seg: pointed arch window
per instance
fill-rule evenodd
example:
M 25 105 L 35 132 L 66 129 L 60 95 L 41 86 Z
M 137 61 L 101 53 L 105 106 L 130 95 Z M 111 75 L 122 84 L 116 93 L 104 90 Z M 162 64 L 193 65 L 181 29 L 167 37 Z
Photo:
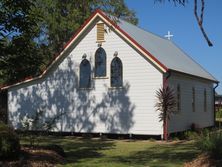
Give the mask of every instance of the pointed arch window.
M 106 75 L 106 53 L 104 49 L 100 47 L 100 48 L 97 49 L 95 55 L 95 77 L 105 77 Z
M 204 92 L 204 112 L 207 112 L 207 92 L 205 87 Z
M 177 107 L 178 113 L 181 109 L 181 91 L 180 84 L 178 84 L 177 87 Z
M 122 60 L 121 62 L 120 58 L 117 57 L 113 58 L 113 59 L 111 63 L 111 87 L 122 87 L 123 82 L 122 67 L 123 69 L 122 64 Z
M 192 91 L 192 111 L 195 112 L 195 88 L 193 86 Z
M 91 86 L 91 67 L 90 63 L 87 59 L 83 59 L 81 63 L 80 64 L 80 74 L 79 87 L 82 88 L 90 88 Z

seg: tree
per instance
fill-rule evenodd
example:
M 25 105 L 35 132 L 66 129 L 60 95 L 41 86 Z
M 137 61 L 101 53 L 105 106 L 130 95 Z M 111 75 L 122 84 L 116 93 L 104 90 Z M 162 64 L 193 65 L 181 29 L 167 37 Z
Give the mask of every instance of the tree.
M 174 90 L 172 89 L 168 86 L 162 86 L 157 92 L 156 90 L 156 95 L 157 101 L 155 105 L 156 111 L 160 112 L 159 115 L 159 121 L 162 122 L 163 122 L 164 134 L 164 139 L 167 140 L 168 138 L 168 120 L 170 120 L 170 117 L 172 114 L 177 112 L 176 107 L 176 101 L 174 93 Z
M 78 0 L 73 1 L 73 0 L 40 0 L 36 2 L 36 6 L 40 9 L 44 19 L 41 25 L 42 32 L 42 36 L 39 37 L 43 40 L 39 40 L 44 43 L 47 43 L 48 47 L 52 53 L 52 55 L 61 51 L 63 48 L 64 43 L 68 41 L 73 34 L 83 23 L 96 9 L 100 8 L 105 12 L 109 14 L 125 20 L 129 21 L 134 24 L 137 24 L 138 20 L 135 16 L 135 12 L 129 9 L 124 2 L 124 0 Z
M 41 19 L 40 15 L 36 12 L 34 4 L 31 0 L 21 1 L 23 0 L 1 0 L 0 3 L 0 48 L 1 52 L 0 59 L 0 76 L 3 81 L 8 82 L 12 82 L 26 76 L 38 73 L 40 65 L 42 64 L 42 57 L 41 46 L 37 45 L 34 39 L 39 35 L 40 30 L 38 26 L 38 23 Z
M 202 33 L 202 34 L 210 47 L 214 45 L 213 44 L 208 37 L 207 33 L 206 33 L 204 28 L 203 25 L 203 21 L 205 6 L 205 0 L 198 0 L 201 2 L 199 7 L 201 8 L 200 13 L 200 15 L 198 15 L 198 1 L 196 0 L 194 0 L 194 15 L 198 24 L 199 27 Z M 175 5 L 178 4 L 183 5 L 183 6 L 187 4 L 188 2 L 188 0 L 168 0 L 169 2 L 173 1 Z M 159 2 L 163 2 L 166 0 L 154 0 Z
M 37 0 L 39 1 L 29 0 L 24 1 L 20 0 L 0 0 L 0 48 L 1 52 L 0 59 L 0 82 L 15 82 L 26 77 L 31 75 L 34 76 L 39 74 L 47 65 L 51 61 L 52 57 L 63 49 L 63 45 L 69 40 L 72 35 L 95 10 L 99 8 L 110 14 L 122 19 L 127 20 L 136 25 L 138 21 L 135 16 L 135 12 L 129 9 L 124 2 L 124 0 L 68 0 Z

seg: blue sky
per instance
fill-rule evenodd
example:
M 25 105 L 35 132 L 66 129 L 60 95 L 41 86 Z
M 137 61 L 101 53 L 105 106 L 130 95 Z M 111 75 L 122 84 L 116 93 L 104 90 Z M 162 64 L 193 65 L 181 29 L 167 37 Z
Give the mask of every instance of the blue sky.
M 220 0 L 208 1 L 210 0 L 205 0 L 205 9 L 204 20 L 203 25 L 209 37 L 215 46 L 209 47 L 204 39 L 200 30 L 196 22 L 193 12 L 193 0 L 190 0 L 188 4 L 184 7 L 179 5 L 175 6 L 173 3 L 169 3 L 168 0 L 165 0 L 165 3 L 154 3 L 154 0 L 125 0 L 125 1 L 129 8 L 134 10 L 139 20 L 138 26 L 155 34 L 162 36 L 166 35 L 168 30 L 175 36 L 171 39 L 175 43 L 209 72 L 218 80 L 222 83 L 222 22 L 220 16 L 222 16 L 222 1 Z M 221 85 L 215 90 L 221 94 L 222 94 L 222 87 Z

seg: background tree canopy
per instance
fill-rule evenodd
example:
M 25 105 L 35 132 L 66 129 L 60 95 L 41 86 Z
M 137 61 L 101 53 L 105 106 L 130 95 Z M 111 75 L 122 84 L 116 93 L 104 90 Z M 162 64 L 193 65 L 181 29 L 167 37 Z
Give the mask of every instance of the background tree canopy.
M 90 16 L 92 12 L 99 8 L 108 13 L 117 17 L 128 21 L 134 24 L 138 24 L 138 20 L 135 15 L 135 12 L 129 9 L 124 2 L 124 0 L 68 0 L 40 0 L 36 1 L 32 0 L 0 0 L 0 52 L 1 50 L 0 59 L 0 83 L 12 83 L 31 75 L 34 76 L 38 75 L 47 65 L 54 55 L 62 50 L 63 46 L 86 19 Z

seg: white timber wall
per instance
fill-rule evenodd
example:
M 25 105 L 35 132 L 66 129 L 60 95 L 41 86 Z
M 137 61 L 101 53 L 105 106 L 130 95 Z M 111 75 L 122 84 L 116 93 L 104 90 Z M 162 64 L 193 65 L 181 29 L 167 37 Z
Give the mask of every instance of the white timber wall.
M 214 117 L 213 104 L 214 106 L 213 97 L 214 96 L 213 89 L 213 84 L 212 82 L 197 78 L 198 77 L 192 77 L 185 75 L 176 73 L 172 73 L 172 74 L 169 79 L 169 85 L 174 89 L 176 97 L 177 95 L 177 86 L 179 83 L 180 87 L 181 110 L 176 114 L 173 114 L 169 122 L 169 132 L 177 132 L 186 130 L 191 128 L 191 125 L 194 123 L 197 127 L 201 128 L 213 126 L 214 124 Z M 195 90 L 195 110 L 193 113 L 192 102 L 192 88 L 196 89 Z M 206 89 L 206 110 L 205 112 L 204 105 L 204 89 Z
M 93 71 L 94 65 L 94 55 L 99 46 L 96 42 L 96 26 L 92 26 L 91 30 L 87 32 L 83 38 L 67 52 L 65 58 L 59 63 L 43 78 L 24 84 L 10 88 L 8 92 L 8 105 L 9 119 L 12 125 L 17 129 L 21 127 L 21 121 L 25 115 L 32 115 L 38 110 L 44 111 L 45 119 L 52 117 L 60 113 L 64 113 L 57 123 L 57 129 L 54 131 L 75 132 L 114 133 L 129 134 L 127 133 L 138 134 L 142 134 L 159 135 L 163 133 L 162 124 L 158 118 L 158 112 L 156 112 L 154 106 L 156 101 L 155 94 L 156 90 L 162 85 L 163 78 L 162 73 L 157 70 L 154 66 L 150 64 L 146 58 L 141 55 L 114 32 L 107 29 L 105 36 L 105 42 L 102 43 L 102 47 L 105 49 L 107 56 L 107 77 L 98 79 L 94 77 Z M 123 64 L 123 88 L 115 89 L 110 88 L 110 64 L 114 56 L 115 51 L 118 51 L 118 56 L 121 60 Z M 79 71 L 79 66 L 85 53 L 88 59 L 91 63 L 92 71 L 92 89 L 85 90 L 79 89 L 78 85 Z

